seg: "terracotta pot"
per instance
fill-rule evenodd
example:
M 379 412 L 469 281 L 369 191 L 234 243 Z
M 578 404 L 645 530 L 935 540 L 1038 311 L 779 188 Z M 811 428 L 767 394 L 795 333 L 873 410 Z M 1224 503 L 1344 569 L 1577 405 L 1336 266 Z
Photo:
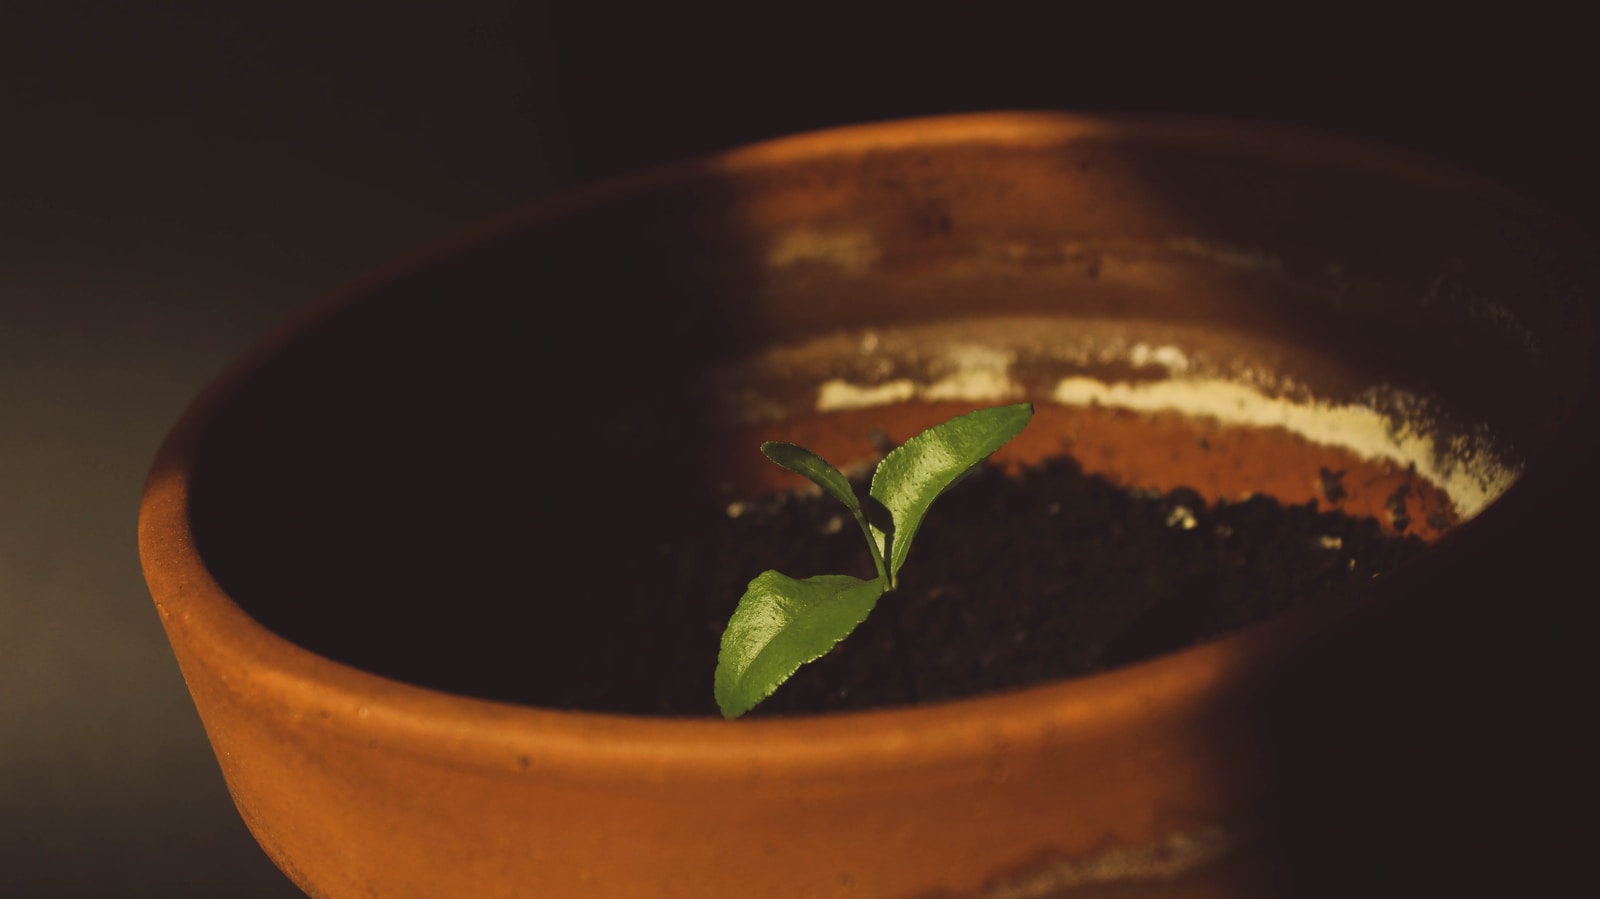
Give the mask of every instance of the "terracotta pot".
M 357 285 L 264 342 L 194 403 L 159 454 L 144 497 L 139 536 L 148 584 L 239 810 L 267 853 L 313 897 L 933 897 L 1369 895 L 1389 887 L 1480 883 L 1494 852 L 1513 853 L 1497 771 L 1527 772 L 1532 750 L 1495 736 L 1519 720 L 1491 686 L 1513 684 L 1484 634 L 1509 634 L 1512 659 L 1532 640 L 1500 611 L 1492 542 L 1534 527 L 1587 447 L 1573 417 L 1592 409 L 1594 243 L 1551 215 L 1489 184 L 1394 151 L 1297 130 L 1201 121 L 1005 114 L 912 121 L 799 136 L 603 185 L 537 206 Z M 1346 507 L 1383 516 L 1396 484 L 1413 481 L 1412 527 L 1448 532 L 1420 562 L 1360 590 L 1196 649 L 1087 678 L 970 700 L 857 714 L 733 722 L 540 708 L 542 685 L 572 679 L 651 678 L 656 649 L 631 626 L 636 579 L 665 563 L 653 546 L 688 498 L 772 486 L 752 441 L 779 434 L 846 456 L 872 420 L 909 433 L 951 410 L 1029 396 L 1041 412 L 1013 459 L 1075 449 L 1087 464 L 1138 485 L 1194 484 L 1218 497 L 1266 489 L 1298 502 L 1316 496 L 1319 469 L 1370 457 Z M 1562 593 L 1521 596 L 1518 621 L 1554 621 Z

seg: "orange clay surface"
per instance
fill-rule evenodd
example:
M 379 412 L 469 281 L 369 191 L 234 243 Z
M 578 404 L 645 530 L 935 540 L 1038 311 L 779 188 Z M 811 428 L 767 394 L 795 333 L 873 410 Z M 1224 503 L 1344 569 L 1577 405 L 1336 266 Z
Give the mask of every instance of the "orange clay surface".
M 1401 494 L 1408 532 L 1431 542 L 1460 519 L 1442 490 L 1395 462 L 1365 460 L 1342 448 L 1319 445 L 1284 429 L 1224 425 L 1213 419 L 1095 407 L 1064 406 L 1040 403 L 1028 428 L 996 454 L 994 460 L 1012 467 L 1064 454 L 1074 457 L 1086 471 L 1124 486 L 1165 492 L 1184 486 L 1198 491 L 1210 503 L 1265 493 L 1289 505 L 1317 501 L 1320 508 L 1378 520 L 1388 531 L 1395 531 L 1396 494 Z M 758 493 L 794 488 L 804 481 L 770 464 L 756 449 L 763 440 L 783 440 L 804 445 L 843 468 L 870 463 L 879 456 L 872 439 L 877 432 L 897 444 L 931 426 L 973 409 L 969 403 L 909 403 L 809 416 L 791 421 L 738 428 L 719 439 L 713 450 L 714 477 L 740 491 Z M 1344 495 L 1333 502 L 1325 493 L 1323 472 L 1338 473 Z

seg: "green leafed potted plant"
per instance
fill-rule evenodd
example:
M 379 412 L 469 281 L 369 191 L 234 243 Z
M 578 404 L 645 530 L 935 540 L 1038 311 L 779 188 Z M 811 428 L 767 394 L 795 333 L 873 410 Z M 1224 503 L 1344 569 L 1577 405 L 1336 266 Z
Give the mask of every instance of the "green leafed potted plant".
M 1033 412 L 1028 404 L 976 411 L 925 431 L 887 455 L 876 468 L 867 505 L 863 506 L 842 471 L 810 451 L 789 443 L 767 442 L 761 451 L 776 464 L 807 477 L 848 509 L 867 542 L 877 576 L 868 580 L 840 574 L 818 575 L 799 580 L 769 569 L 750 583 L 723 634 L 714 683 L 717 703 L 724 717 L 737 718 L 768 696 L 802 665 L 821 657 L 858 626 L 883 596 L 893 591 L 915 535 L 932 502 L 1023 429 Z M 869 520 L 868 510 L 876 511 L 876 521 Z
M 1213 122 L 1008 114 L 899 122 L 801 136 L 612 182 L 543 204 L 368 279 L 267 339 L 196 400 L 156 459 L 141 511 L 140 548 L 152 594 L 240 812 L 269 855 L 312 896 L 986 897 L 1347 895 L 1469 886 L 1516 839 L 1489 765 L 1528 766 L 1533 751 L 1509 741 L 1517 705 L 1498 698 L 1533 675 L 1530 628 L 1565 614 L 1560 591 L 1520 595 L 1510 618 L 1496 579 L 1592 447 L 1578 423 L 1593 412 L 1593 242 L 1556 217 L 1490 184 L 1402 154 L 1296 130 Z M 1239 549 L 1237 535 L 1267 515 L 1324 585 L 1267 617 L 1218 612 L 1223 583 L 1282 598 L 1281 565 Z M 1039 591 L 1056 617 L 983 618 L 1038 559 L 1056 560 Z M 1117 558 L 1133 598 L 1087 602 Z M 1057 502 L 1036 486 L 1064 471 L 1089 488 Z M 1032 672 L 1032 680 L 985 681 L 1001 655 Z M 1359 546 L 1411 547 L 1369 572 Z M 1481 644 L 1493 632 L 1516 651 L 1510 669 Z M 1137 536 L 1157 551 L 1118 555 Z

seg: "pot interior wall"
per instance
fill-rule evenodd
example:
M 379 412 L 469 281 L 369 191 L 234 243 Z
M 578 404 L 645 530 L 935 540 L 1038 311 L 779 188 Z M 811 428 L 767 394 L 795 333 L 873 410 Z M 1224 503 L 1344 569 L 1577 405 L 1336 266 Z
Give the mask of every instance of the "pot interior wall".
M 245 376 L 214 412 L 199 439 L 191 490 L 195 541 L 217 581 L 252 617 L 296 644 L 363 669 L 447 691 L 541 704 L 541 685 L 570 679 L 653 678 L 661 661 L 647 641 L 662 571 L 684 561 L 659 552 L 687 505 L 714 502 L 723 459 L 709 449 L 725 424 L 815 411 L 818 386 L 835 380 L 863 390 L 908 377 L 923 387 L 943 377 L 939 354 L 892 342 L 929 328 L 955 334 L 947 346 L 1004 354 L 1022 393 L 1043 402 L 1064 377 L 1139 384 L 1178 376 L 1172 366 L 1138 364 L 1135 347 L 1168 348 L 1220 378 L 1254 378 L 1264 394 L 1337 403 L 1371 403 L 1375 390 L 1422 400 L 1426 421 L 1404 423 L 1519 466 L 1558 436 L 1588 363 L 1589 326 L 1580 301 L 1597 279 L 1570 264 L 1588 244 L 1495 190 L 1371 153 L 1268 132 L 1244 140 L 1214 129 L 1154 127 L 1068 131 L 1003 145 L 962 132 L 935 142 L 847 142 L 828 152 L 744 153 L 602 192 L 397 277 L 329 313 Z M 996 319 L 1036 325 L 993 330 Z

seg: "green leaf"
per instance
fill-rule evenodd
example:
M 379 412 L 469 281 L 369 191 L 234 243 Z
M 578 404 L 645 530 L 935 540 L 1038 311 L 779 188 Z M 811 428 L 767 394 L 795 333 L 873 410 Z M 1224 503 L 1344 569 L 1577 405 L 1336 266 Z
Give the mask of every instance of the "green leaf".
M 854 513 L 861 514 L 860 503 L 847 479 L 835 466 L 809 450 L 791 443 L 770 441 L 762 444 L 761 450 L 771 461 L 788 470 L 807 478 L 844 504 Z
M 846 477 L 834 465 L 807 449 L 791 443 L 769 441 L 762 444 L 761 450 L 770 460 L 784 468 L 808 478 L 846 506 L 852 514 L 868 544 L 878 574 L 888 583 L 889 576 L 880 548 L 880 544 L 874 536 L 862 507 Z
M 798 580 L 769 569 L 750 582 L 724 632 L 714 677 L 715 698 L 725 718 L 737 718 L 770 695 L 802 665 L 822 656 L 857 627 L 869 614 L 887 587 L 882 577 L 867 581 L 844 575 L 824 575 Z
M 979 410 L 950 420 L 925 431 L 895 449 L 877 466 L 869 493 L 881 509 L 871 508 L 867 511 L 872 533 L 887 563 L 890 583 L 894 584 L 920 524 L 934 500 L 1027 426 L 1033 412 L 1032 404 L 1025 403 Z

